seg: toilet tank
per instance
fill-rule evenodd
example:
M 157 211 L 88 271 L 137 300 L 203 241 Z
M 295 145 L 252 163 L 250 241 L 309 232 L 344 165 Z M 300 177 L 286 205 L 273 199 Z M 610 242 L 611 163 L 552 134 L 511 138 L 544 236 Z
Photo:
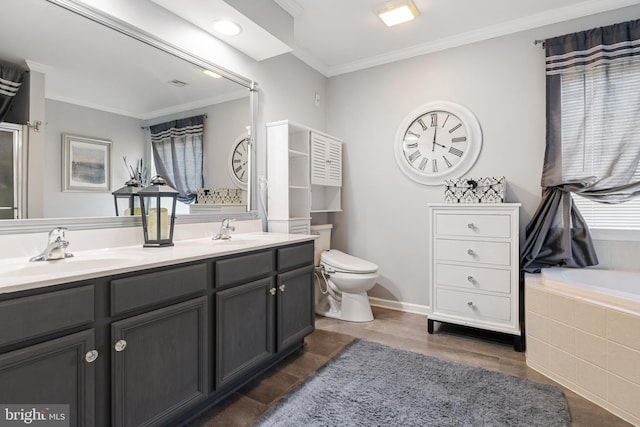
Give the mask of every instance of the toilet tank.
M 314 261 L 316 266 L 320 266 L 320 257 L 321 253 L 325 251 L 330 249 L 330 245 L 332 224 L 324 224 L 320 225 L 311 225 L 311 234 L 320 236 L 314 241 Z

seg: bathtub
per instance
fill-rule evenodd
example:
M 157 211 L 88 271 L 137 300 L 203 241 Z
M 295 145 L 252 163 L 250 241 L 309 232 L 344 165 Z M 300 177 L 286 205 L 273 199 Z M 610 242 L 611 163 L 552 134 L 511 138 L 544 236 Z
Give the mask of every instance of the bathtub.
M 549 268 L 538 274 L 525 274 L 525 318 L 526 358 L 528 366 L 635 425 L 640 427 L 640 302 L 640 272 L 632 272 L 592 269 L 577 269 Z
M 543 270 L 541 274 L 547 288 L 556 290 L 560 293 L 569 293 L 573 296 L 613 307 L 630 310 L 640 314 L 640 272 L 593 269 L 549 268 Z

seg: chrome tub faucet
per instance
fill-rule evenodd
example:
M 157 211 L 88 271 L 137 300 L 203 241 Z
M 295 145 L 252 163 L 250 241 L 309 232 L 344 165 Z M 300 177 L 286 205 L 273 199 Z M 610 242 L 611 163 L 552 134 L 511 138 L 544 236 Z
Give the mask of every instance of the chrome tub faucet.
M 230 226 L 230 222 L 235 220 L 231 218 L 225 218 L 222 220 L 221 227 L 219 233 L 212 238 L 214 240 L 226 240 L 231 238 L 230 232 L 235 231 L 235 227 L 234 226 Z
M 47 246 L 41 254 L 30 258 L 29 262 L 42 261 L 46 261 L 63 259 L 73 257 L 73 254 L 66 252 L 66 248 L 69 246 L 69 242 L 66 238 L 66 234 L 67 228 L 57 227 L 49 232 Z

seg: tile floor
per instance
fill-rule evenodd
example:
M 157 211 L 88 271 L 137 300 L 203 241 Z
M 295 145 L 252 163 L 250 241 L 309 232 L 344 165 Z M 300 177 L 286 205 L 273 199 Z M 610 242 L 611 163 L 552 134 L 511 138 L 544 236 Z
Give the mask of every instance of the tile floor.
M 230 427 L 251 426 L 263 412 L 303 381 L 308 376 L 328 361 L 355 337 L 456 362 L 477 366 L 546 383 L 554 383 L 526 366 L 525 355 L 514 351 L 510 340 L 489 334 L 479 337 L 477 332 L 449 325 L 441 325 L 432 336 L 426 333 L 426 316 L 400 312 L 374 307 L 375 321 L 364 323 L 343 322 L 323 317 L 316 317 L 316 331 L 306 339 L 304 347 L 251 383 L 241 389 L 192 423 L 192 427 Z M 564 389 L 572 419 L 572 426 L 587 427 L 604 427 L 631 426 L 624 421 L 570 391 Z

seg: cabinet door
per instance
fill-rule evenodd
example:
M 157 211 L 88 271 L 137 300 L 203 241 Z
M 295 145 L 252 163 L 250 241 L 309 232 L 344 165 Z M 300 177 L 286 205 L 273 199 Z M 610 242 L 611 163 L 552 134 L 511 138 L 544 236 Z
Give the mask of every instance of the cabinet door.
M 260 280 L 221 291 L 216 294 L 216 387 L 220 387 L 233 382 L 244 374 L 260 364 L 274 353 L 273 347 L 274 311 L 275 290 L 272 277 Z
M 179 414 L 192 405 L 206 398 L 208 388 L 207 361 L 207 303 L 206 296 L 112 323 L 112 398 L 113 426 L 166 425 L 168 420 Z
M 313 266 L 309 266 L 278 275 L 277 324 L 277 350 L 279 351 L 301 340 L 307 335 L 313 332 L 314 328 L 313 273 Z
M 27 410 L 32 406 L 39 411 L 44 405 L 69 405 L 69 426 L 93 426 L 95 413 L 95 364 L 84 360 L 88 352 L 94 350 L 94 330 L 91 329 L 4 354 L 0 356 L 0 406 L 11 404 L 19 404 Z
M 311 183 L 315 185 L 338 186 L 342 186 L 342 144 L 339 142 L 318 134 L 312 132 L 311 137 Z

